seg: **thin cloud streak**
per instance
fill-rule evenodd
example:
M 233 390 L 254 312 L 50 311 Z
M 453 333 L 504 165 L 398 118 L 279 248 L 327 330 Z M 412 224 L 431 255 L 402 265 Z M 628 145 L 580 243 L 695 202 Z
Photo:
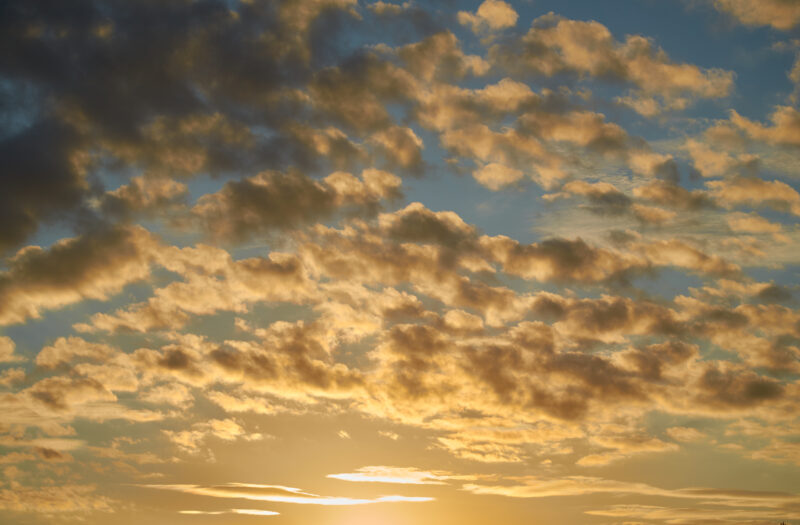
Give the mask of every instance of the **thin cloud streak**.
M 210 486 L 183 484 L 173 485 L 143 485 L 144 487 L 162 490 L 171 490 L 191 494 L 219 498 L 233 498 L 305 505 L 341 506 L 360 505 L 393 502 L 427 502 L 436 499 L 431 497 L 415 497 L 396 495 L 387 495 L 372 499 L 324 496 L 304 492 L 296 488 L 274 485 L 247 484 L 241 483 L 228 483 L 230 484 Z

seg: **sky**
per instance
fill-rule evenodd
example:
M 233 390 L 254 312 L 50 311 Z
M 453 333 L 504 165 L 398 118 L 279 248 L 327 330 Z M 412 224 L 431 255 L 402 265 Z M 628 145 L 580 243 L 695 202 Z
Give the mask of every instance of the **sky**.
M 0 3 L 0 522 L 6 524 L 313 525 L 717 525 L 800 524 L 800 2 L 796 0 L 407 0 L 9 0 Z

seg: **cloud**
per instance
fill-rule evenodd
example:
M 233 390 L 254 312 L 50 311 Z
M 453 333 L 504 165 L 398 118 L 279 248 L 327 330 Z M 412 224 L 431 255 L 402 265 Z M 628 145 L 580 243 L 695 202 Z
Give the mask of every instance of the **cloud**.
M 139 399 L 148 403 L 156 405 L 161 405 L 165 404 L 185 409 L 192 405 L 194 398 L 189 388 L 179 383 L 167 383 L 152 388 L 146 391 L 140 392 Z
M 792 511 L 782 510 L 729 509 L 712 508 L 684 507 L 680 508 L 633 504 L 623 505 L 611 505 L 605 509 L 585 511 L 590 515 L 617 518 L 656 520 L 666 523 L 702 523 L 737 524 L 744 523 L 751 524 L 772 523 L 785 518 Z
M 783 30 L 790 30 L 800 22 L 800 7 L 791 1 L 783 0 L 766 0 L 754 3 L 743 0 L 713 0 L 713 5 L 718 9 L 735 17 L 743 24 L 756 26 L 769 25 L 776 29 Z
M 189 319 L 189 315 L 208 315 L 221 311 L 246 312 L 250 304 L 264 301 L 305 303 L 314 292 L 314 286 L 301 262 L 296 256 L 275 252 L 264 258 L 250 258 L 234 262 L 226 252 L 201 245 L 197 248 L 173 249 L 161 253 L 160 263 L 186 276 L 184 281 L 176 281 L 154 291 L 154 295 L 145 302 L 133 304 L 110 314 L 100 313 L 92 315 L 89 323 L 77 323 L 74 328 L 83 332 L 149 331 L 183 326 Z
M 413 4 L 409 1 L 404 2 L 401 4 L 397 4 L 378 0 L 372 2 L 367 5 L 367 8 L 379 15 L 396 15 L 401 13 L 406 10 L 410 9 Z
M 662 453 L 674 451 L 679 448 L 674 444 L 665 442 L 642 433 L 623 434 L 600 435 L 592 437 L 591 442 L 607 450 L 584 456 L 576 461 L 576 465 L 591 467 L 604 466 L 616 461 L 640 454 Z
M 581 239 L 567 239 L 555 238 L 525 245 L 506 237 L 482 237 L 481 244 L 490 258 L 502 264 L 503 270 L 509 274 L 539 281 L 570 282 L 599 282 L 613 279 L 646 266 L 647 262 L 636 257 L 592 246 Z
M 87 299 L 104 300 L 122 290 L 125 285 L 146 278 L 149 274 L 154 251 L 158 244 L 154 237 L 140 226 L 117 228 L 88 233 L 79 237 L 63 239 L 46 249 L 35 246 L 26 247 L 10 259 L 9 270 L 0 273 L 0 325 L 20 323 L 30 318 L 39 318 L 44 310 L 54 309 Z
M 752 371 L 727 364 L 719 364 L 713 363 L 706 366 L 697 383 L 698 389 L 697 395 L 698 401 L 721 410 L 735 410 L 760 405 L 781 398 L 785 393 L 785 388 L 780 382 L 768 377 L 761 376 Z
M 315 155 L 328 159 L 336 169 L 348 169 L 364 159 L 368 155 L 363 146 L 353 141 L 341 130 L 333 126 L 317 129 L 297 123 L 289 127 L 287 132 L 305 146 L 304 157 Z
M 739 155 L 737 159 L 725 151 L 718 151 L 713 149 L 703 142 L 692 139 L 688 139 L 686 146 L 695 167 L 704 177 L 724 176 L 733 173 L 738 173 L 745 172 L 752 169 L 753 165 L 757 162 L 758 157 L 751 155 Z
M 74 150 L 78 148 L 79 140 L 72 129 L 53 119 L 46 119 L 11 137 L 0 141 L 0 160 L 9 176 L 4 178 L 0 201 L 0 219 L 4 226 L 0 234 L 0 253 L 18 246 L 34 233 L 42 222 L 51 220 L 55 216 L 80 206 L 83 197 L 88 191 L 85 175 L 78 162 L 79 158 Z M 13 45 L 7 25 L 4 29 L 4 46 Z M 11 23 L 14 16 L 9 16 L 5 21 Z M 40 155 L 40 151 L 47 151 L 48 155 Z
M 252 235 L 277 230 L 286 230 L 329 218 L 339 209 L 359 214 L 367 214 L 379 209 L 381 201 L 399 196 L 400 180 L 387 172 L 371 169 L 363 171 L 361 179 L 345 172 L 335 172 L 321 181 L 317 181 L 298 173 L 265 172 L 249 178 L 227 183 L 219 192 L 203 196 L 193 208 L 192 212 L 212 236 L 219 239 L 242 239 Z
M 633 97 L 638 98 L 658 97 L 668 105 L 680 108 L 685 104 L 681 99 L 726 97 L 732 90 L 734 76 L 732 72 L 719 69 L 704 69 L 694 65 L 673 62 L 664 51 L 655 47 L 652 41 L 640 35 L 628 35 L 623 43 L 616 40 L 608 28 L 596 21 L 588 22 L 568 19 L 550 13 L 535 19 L 529 32 L 517 40 L 507 44 L 498 44 L 492 47 L 490 55 L 494 61 L 511 70 L 523 70 L 549 76 L 564 72 L 617 80 L 634 86 Z
M 234 419 L 212 419 L 207 422 L 202 422 L 193 424 L 190 430 L 173 431 L 169 430 L 163 430 L 164 434 L 183 451 L 192 454 L 196 454 L 200 452 L 202 443 L 211 436 L 226 441 L 234 441 L 241 439 L 248 441 L 256 441 L 264 439 L 263 435 L 259 433 L 248 433 Z
M 407 70 L 423 81 L 430 82 L 434 80 L 443 80 L 459 79 L 469 74 L 476 76 L 481 76 L 487 73 L 490 67 L 489 63 L 479 56 L 464 54 L 456 37 L 450 31 L 444 31 L 430 36 L 419 42 L 406 45 L 396 50 L 397 54 L 406 66 Z
M 224 511 L 211 511 L 185 510 L 179 511 L 180 514 L 189 515 L 213 515 L 232 514 L 241 515 L 264 516 L 273 516 L 280 515 L 280 513 L 274 511 L 253 509 L 231 509 Z
M 527 84 L 506 77 L 493 84 L 489 84 L 480 89 L 467 89 L 443 83 L 435 84 L 429 89 L 416 94 L 418 107 L 414 109 L 416 119 L 425 127 L 442 131 L 464 126 L 469 124 L 494 123 L 509 115 L 541 105 L 547 106 L 547 98 L 533 92 Z
M 14 352 L 16 345 L 11 338 L 4 336 L 0 336 L 0 363 L 8 363 L 25 361 L 24 357 L 14 354 Z
M 665 489 L 646 484 L 611 480 L 596 477 L 570 476 L 559 478 L 544 478 L 529 476 L 520 479 L 521 483 L 506 485 L 484 485 L 470 484 L 464 485 L 463 489 L 475 494 L 492 495 L 521 498 L 538 498 L 568 496 L 577 496 L 597 493 L 630 494 L 711 501 L 717 504 L 740 506 L 762 505 L 768 507 L 778 507 L 784 504 L 795 503 L 798 497 L 795 493 L 779 492 L 735 490 L 697 487 L 670 489 Z
M 0 192 L 0 251 L 0 325 L 20 324 L 1 338 L 0 446 L 13 451 L 0 459 L 8 479 L 0 489 L 0 508 L 36 512 L 106 511 L 118 504 L 72 484 L 166 476 L 178 462 L 189 471 L 222 449 L 235 456 L 272 437 L 257 421 L 272 421 L 269 432 L 286 439 L 284 422 L 312 423 L 331 414 L 345 416 L 319 434 L 337 448 L 378 440 L 409 452 L 426 447 L 426 467 L 364 466 L 323 481 L 464 486 L 468 492 L 516 496 L 622 496 L 636 504 L 658 498 L 681 498 L 699 507 L 751 504 L 774 509 L 797 506 L 796 495 L 670 488 L 569 474 L 650 456 L 695 455 L 699 444 L 774 468 L 797 466 L 798 327 L 794 290 L 786 278 L 796 260 L 791 214 L 800 215 L 793 176 L 798 117 L 791 100 L 762 116 L 733 112 L 702 130 L 734 89 L 734 72 L 689 62 L 644 35 L 614 35 L 618 25 L 544 15 L 519 34 L 515 6 L 490 0 L 457 14 L 432 4 L 315 0 L 98 3 L 77 0 L 73 10 L 10 2 L 0 20 L 0 157 L 10 176 Z M 432 499 L 419 496 L 326 496 L 280 486 L 230 483 L 210 486 L 191 479 L 188 485 L 158 485 L 174 495 L 320 505 L 352 505 Z M 543 477 L 461 476 L 443 468 L 462 459 L 507 475 L 524 464 L 541 465 Z M 680 522 L 697 516 L 613 507 L 597 511 Z M 273 515 L 272 511 L 202 505 L 183 513 Z M 401 179 L 385 169 L 407 177 L 415 202 L 403 202 Z M 656 120 L 643 124 L 623 105 Z M 668 115 L 700 101 L 688 116 Z M 464 185 L 479 192 L 461 200 Z M 113 439 L 123 426 L 128 440 Z
M 730 118 L 731 124 L 745 132 L 751 138 L 765 142 L 769 144 L 796 147 L 800 146 L 800 140 L 798 136 L 800 132 L 800 112 L 795 108 L 788 106 L 778 106 L 770 116 L 771 126 L 766 126 L 742 116 L 734 110 L 731 111 Z
M 19 385 L 19 384 L 23 383 L 27 376 L 25 370 L 21 368 L 12 368 L 4 370 L 0 374 L 0 386 L 6 387 Z
M 496 163 L 490 163 L 472 172 L 473 177 L 482 185 L 494 191 L 499 190 L 516 182 L 523 177 L 523 172 L 519 170 Z
M 778 180 L 769 181 L 758 178 L 737 177 L 729 179 L 708 182 L 709 193 L 723 205 L 730 208 L 743 205 L 749 205 L 755 207 L 767 207 L 800 216 L 800 194 L 790 186 L 783 182 Z
M 394 123 L 385 106 L 389 102 L 400 102 L 412 100 L 415 92 L 419 89 L 417 79 L 407 71 L 379 58 L 373 54 L 367 54 L 350 59 L 339 66 L 324 69 L 315 74 L 309 85 L 309 92 L 315 107 L 348 128 L 358 133 L 373 132 L 391 127 Z
M 434 498 L 426 497 L 411 497 L 392 495 L 382 496 L 372 499 L 342 497 L 322 496 L 301 491 L 300 489 L 282 486 L 238 483 L 228 483 L 230 484 L 209 486 L 199 485 L 145 485 L 149 488 L 169 490 L 198 495 L 219 498 L 235 498 L 252 500 L 312 505 L 335 506 L 343 506 L 393 502 L 422 502 L 433 501 Z
M 459 11 L 457 17 L 460 24 L 471 27 L 472 31 L 476 33 L 486 30 L 499 30 L 512 27 L 516 24 L 518 17 L 517 13 L 512 6 L 502 0 L 485 0 L 478 8 L 475 14 L 465 11 Z
M 188 194 L 188 187 L 184 184 L 165 177 L 150 177 L 138 176 L 131 179 L 129 183 L 106 193 L 100 203 L 101 208 L 110 214 L 126 217 L 136 213 L 154 213 L 180 203 Z
M 655 180 L 643 185 L 635 187 L 633 191 L 634 197 L 676 209 L 694 211 L 714 206 L 714 201 L 707 193 L 701 190 L 688 190 L 670 181 Z
M 602 182 L 591 183 L 581 180 L 571 181 L 564 185 L 559 193 L 544 195 L 545 200 L 551 201 L 560 198 L 566 198 L 572 195 L 578 195 L 586 197 L 590 204 L 588 209 L 594 213 L 601 215 L 621 215 L 627 213 L 632 205 L 632 200 L 626 195 L 610 183 Z
M 449 480 L 475 479 L 471 476 L 459 476 L 445 471 L 425 471 L 410 467 L 365 466 L 358 469 L 352 473 L 330 474 L 326 477 L 341 480 L 355 482 L 422 485 L 431 484 L 439 485 L 444 484 Z
M 117 401 L 116 396 L 112 393 L 101 383 L 95 379 L 89 378 L 73 378 L 57 376 L 40 380 L 31 387 L 25 391 L 33 401 L 54 412 L 70 410 L 73 406 L 99 401 Z
M 755 213 L 741 213 L 737 212 L 726 216 L 726 221 L 733 232 L 760 233 L 778 233 L 782 231 L 781 224 L 771 222 Z
M 98 194 L 97 174 L 107 165 L 121 162 L 123 168 L 148 168 L 164 176 L 228 171 L 282 152 L 270 139 L 258 138 L 264 149 L 245 147 L 241 132 L 257 121 L 271 125 L 285 121 L 283 88 L 306 73 L 312 53 L 311 33 L 315 21 L 336 11 L 357 16 L 355 0 L 304 0 L 291 5 L 242 2 L 235 11 L 220 3 L 211 3 L 205 8 L 183 3 L 167 11 L 148 4 L 100 6 L 87 1 L 71 12 L 54 12 L 38 5 L 31 9 L 10 4 L 2 23 L 2 49 L 16 49 L 0 56 L 13 96 L 30 109 L 20 123 L 4 120 L 0 156 L 10 176 L 5 179 L 0 206 L 4 227 L 0 237 L 0 251 L 18 247 L 43 224 L 48 225 L 66 218 L 78 223 L 92 215 L 90 203 Z M 116 197 L 134 197 L 136 182 L 130 185 Z M 249 109 L 234 118 L 230 103 Z M 264 38 L 242 37 L 258 33 Z M 119 82 L 122 70 L 127 81 Z
M 302 413 L 303 408 L 295 408 L 282 404 L 278 404 L 268 397 L 241 395 L 234 395 L 222 392 L 214 391 L 206 393 L 206 397 L 229 413 L 237 413 L 250 412 L 260 414 L 274 414 L 284 412 L 291 412 Z
M 642 249 L 648 259 L 654 264 L 660 266 L 672 266 L 686 269 L 703 274 L 714 275 L 725 277 L 737 277 L 740 273 L 741 268 L 717 255 L 710 255 L 690 244 L 678 239 L 669 239 L 643 244 Z
M 12 489 L 0 488 L 0 508 L 7 511 L 26 512 L 49 514 L 64 513 L 109 512 L 116 506 L 115 502 L 107 497 L 96 494 L 96 485 L 89 485 L 66 484 L 61 486 L 43 487 L 36 488 L 18 486 Z
M 371 139 L 375 144 L 377 144 L 389 161 L 396 166 L 407 169 L 418 169 L 421 165 L 422 161 L 422 157 L 421 153 L 424 146 L 422 140 L 416 135 L 412 129 L 398 126 L 395 126 L 388 129 L 380 131 L 373 135 Z
M 78 357 L 83 357 L 97 361 L 101 361 L 110 358 L 114 351 L 112 348 L 105 344 L 91 343 L 79 337 L 71 337 L 67 338 L 61 337 L 56 340 L 53 344 L 42 348 L 37 356 L 35 361 L 38 366 L 49 368 L 54 368 L 60 365 L 69 363 Z
M 700 441 L 706 438 L 706 434 L 692 427 L 671 427 L 666 429 L 666 433 L 673 439 L 680 442 L 693 442 Z

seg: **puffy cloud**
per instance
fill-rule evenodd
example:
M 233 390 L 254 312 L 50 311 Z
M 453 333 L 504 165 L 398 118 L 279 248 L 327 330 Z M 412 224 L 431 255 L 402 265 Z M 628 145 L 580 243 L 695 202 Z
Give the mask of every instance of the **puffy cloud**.
M 86 299 L 106 300 L 110 295 L 117 293 L 127 284 L 146 278 L 149 274 L 153 253 L 158 244 L 152 235 L 141 227 L 127 227 L 88 233 L 79 237 L 63 239 L 46 249 L 34 245 L 21 250 L 11 259 L 8 271 L 0 273 L 0 324 L 20 323 L 29 318 L 39 318 L 43 310 L 54 309 Z
M 581 239 L 572 240 L 556 238 L 526 245 L 506 237 L 481 237 L 481 245 L 486 251 L 489 258 L 500 263 L 505 272 L 525 278 L 541 281 L 570 282 L 600 282 L 622 277 L 628 272 L 640 270 L 647 266 L 647 261 L 638 257 L 592 246 Z
M 617 216 L 628 214 L 633 214 L 640 222 L 654 224 L 661 224 L 674 218 L 676 214 L 671 211 L 655 207 L 634 203 L 631 198 L 619 190 L 612 184 L 604 182 L 591 183 L 581 180 L 567 182 L 562 188 L 560 192 L 544 195 L 543 198 L 549 202 L 561 198 L 567 198 L 573 195 L 585 196 L 589 203 L 586 207 L 589 211 L 598 215 Z
M 391 164 L 395 165 L 399 167 L 409 169 L 419 168 L 422 162 L 422 158 L 421 153 L 424 146 L 422 140 L 409 128 L 395 126 L 388 129 L 380 131 L 372 136 L 371 141 L 378 145 Z
M 475 14 L 465 11 L 459 11 L 457 17 L 459 22 L 463 25 L 470 26 L 473 31 L 477 33 L 486 29 L 493 30 L 498 30 L 513 27 L 517 23 L 518 15 L 512 6 L 502 0 L 485 0 L 478 8 Z
M 202 7 L 185 2 L 166 10 L 148 4 L 104 6 L 85 1 L 74 12 L 53 11 L 42 5 L 29 9 L 19 5 L 8 6 L 2 25 L 4 51 L 0 59 L 11 96 L 29 110 L 22 119 L 4 119 L 0 155 L 10 177 L 5 178 L 0 205 L 4 227 L 0 237 L 0 251 L 19 246 L 41 225 L 65 218 L 84 220 L 98 192 L 96 175 L 113 163 L 122 168 L 146 168 L 163 175 L 217 173 L 283 155 L 288 150 L 272 138 L 248 136 L 251 123 L 281 126 L 286 120 L 285 94 L 307 73 L 311 57 L 320 51 L 312 46 L 311 29 L 333 12 L 357 14 L 355 0 L 306 0 L 288 3 L 241 2 L 234 10 L 217 1 Z M 134 183 L 116 197 L 139 199 Z M 236 106 L 246 111 L 229 111 Z M 251 148 L 257 141 L 263 148 Z M 123 71 L 126 81 L 119 82 Z
M 60 365 L 69 363 L 79 357 L 84 357 L 97 361 L 101 361 L 110 357 L 115 351 L 106 344 L 91 343 L 79 337 L 68 337 L 70 338 L 59 337 L 52 345 L 42 348 L 37 356 L 35 361 L 38 366 L 49 368 L 54 368 Z
M 299 141 L 305 145 L 309 152 L 328 159 L 336 168 L 345 169 L 356 164 L 367 156 L 363 146 L 354 142 L 341 130 L 332 126 L 326 128 L 318 129 L 298 124 L 289 128 L 288 132 Z
M 16 347 L 14 342 L 11 338 L 4 336 L 0 336 L 0 362 L 4 363 L 25 361 L 25 359 L 21 356 L 13 354 Z
M 726 216 L 726 221 L 731 229 L 736 232 L 759 233 L 777 233 L 782 230 L 782 226 L 778 223 L 773 223 L 755 213 L 746 214 L 737 212 Z
M 178 381 L 194 386 L 203 386 L 240 384 L 243 388 L 278 397 L 313 404 L 313 396 L 332 398 L 349 396 L 363 387 L 362 372 L 334 360 L 331 353 L 338 346 L 341 336 L 336 330 L 328 331 L 324 323 L 319 321 L 306 324 L 302 321 L 291 323 L 280 321 L 256 332 L 260 341 L 228 341 L 223 344 L 215 344 L 198 337 L 185 336 L 158 350 L 142 348 L 133 353 L 133 358 L 141 370 L 152 379 Z M 221 395 L 212 393 L 209 397 L 216 403 L 235 412 L 251 410 L 253 398 Z
M 238 439 L 243 439 L 247 441 L 255 441 L 264 439 L 263 435 L 259 433 L 248 433 L 233 419 L 212 419 L 207 422 L 195 423 L 190 430 L 173 431 L 169 430 L 163 430 L 164 434 L 183 451 L 192 454 L 199 453 L 201 444 L 209 437 L 213 437 L 227 441 L 234 441 Z
M 77 323 L 74 328 L 83 332 L 110 331 L 133 331 L 146 332 L 152 330 L 180 327 L 188 321 L 190 315 L 208 315 L 221 311 L 246 312 L 251 304 L 259 302 L 281 302 L 302 303 L 307 301 L 314 291 L 314 285 L 302 263 L 297 257 L 286 253 L 273 252 L 267 257 L 232 261 L 227 252 L 214 250 L 202 246 L 196 249 L 188 248 L 182 250 L 174 249 L 162 253 L 162 257 L 187 257 L 203 252 L 212 258 L 204 269 L 200 260 L 194 260 L 201 268 L 187 268 L 174 260 L 160 261 L 176 271 L 185 272 L 186 281 L 175 281 L 162 288 L 156 289 L 153 296 L 145 302 L 134 304 L 110 314 L 100 313 L 92 315 L 89 323 Z
M 529 112 L 520 116 L 519 123 L 522 131 L 548 141 L 573 143 L 586 148 L 604 153 L 616 153 L 624 149 L 628 138 L 627 134 L 619 125 L 605 121 L 605 115 L 598 113 L 586 111 L 572 111 L 563 113 Z
M 691 157 L 695 167 L 703 176 L 710 177 L 727 175 L 733 173 L 738 173 L 750 169 L 757 160 L 757 157 L 750 155 L 741 155 L 737 158 L 735 158 L 725 151 L 718 151 L 711 148 L 703 142 L 693 139 L 689 139 L 685 145 Z
M 710 255 L 683 241 L 676 239 L 656 241 L 642 245 L 642 249 L 649 261 L 658 266 L 674 266 L 705 274 L 731 277 L 740 275 L 740 267 L 733 263 L 729 262 L 717 255 Z
M 513 129 L 508 129 L 497 133 L 484 124 L 473 124 L 466 127 L 444 131 L 441 136 L 442 145 L 450 151 L 460 156 L 486 163 L 494 163 L 515 166 L 527 164 L 533 168 L 532 176 L 544 186 L 549 187 L 556 181 L 566 176 L 562 166 L 564 161 L 557 155 L 552 153 L 537 139 Z
M 730 120 L 732 124 L 754 139 L 771 144 L 797 147 L 800 146 L 800 112 L 795 108 L 788 106 L 778 106 L 770 116 L 771 126 L 766 126 L 742 116 L 734 110 L 731 111 Z
M 794 89 L 793 93 L 789 96 L 790 101 L 796 104 L 798 101 L 798 97 L 800 97 L 800 52 L 795 56 L 795 60 L 790 70 L 787 74 L 788 78 L 794 85 Z
M 423 126 L 441 131 L 464 126 L 468 124 L 493 123 L 501 120 L 504 116 L 535 107 L 541 104 L 546 105 L 547 99 L 533 92 L 528 85 L 510 78 L 504 78 L 494 84 L 490 84 L 480 89 L 466 89 L 453 85 L 441 83 L 417 94 L 417 107 L 414 112 L 417 119 Z
M 360 133 L 384 129 L 393 125 L 393 121 L 385 106 L 386 102 L 400 102 L 412 100 L 415 92 L 419 89 L 417 79 L 405 70 L 371 54 L 351 59 L 339 66 L 326 69 L 317 73 L 309 85 L 309 90 L 314 106 L 346 126 Z
M 368 4 L 367 8 L 379 15 L 397 15 L 410 8 L 412 4 L 409 0 L 401 4 L 397 4 L 378 0 Z
M 481 167 L 473 172 L 473 177 L 482 185 L 494 191 L 499 190 L 516 182 L 523 177 L 523 172 L 517 169 L 496 163 L 490 163 Z
M 698 380 L 698 401 L 717 409 L 724 410 L 735 410 L 759 405 L 779 398 L 784 395 L 784 386 L 778 381 L 732 365 L 709 364 Z
M 241 239 L 253 234 L 293 228 L 329 218 L 338 210 L 369 213 L 379 208 L 382 200 L 395 197 L 399 194 L 400 182 L 398 178 L 386 172 L 371 169 L 363 171 L 361 179 L 345 172 L 335 172 L 321 181 L 317 181 L 299 173 L 264 172 L 252 177 L 226 183 L 221 191 L 203 196 L 192 209 L 192 213 L 200 220 L 206 230 L 218 239 Z
M 303 0 L 296 3 L 279 3 L 278 15 L 282 21 L 285 32 L 285 39 L 278 44 L 280 49 L 287 53 L 296 53 L 301 59 L 310 60 L 311 47 L 308 41 L 312 24 L 321 14 L 328 10 L 339 10 L 344 11 L 355 17 L 361 18 L 356 9 L 357 0 Z
M 456 37 L 448 31 L 444 31 L 433 35 L 417 43 L 409 44 L 398 49 L 397 54 L 404 62 L 408 70 L 418 78 L 429 82 L 435 79 L 445 80 L 455 78 L 460 78 L 468 74 L 480 76 L 488 72 L 490 65 L 478 55 L 468 55 L 464 54 Z
M 800 193 L 787 184 L 779 180 L 769 181 L 758 178 L 751 178 L 737 177 L 735 178 L 708 182 L 709 194 L 727 207 L 746 205 L 757 207 L 768 207 L 800 216 Z
M 618 42 L 604 25 L 594 21 L 585 22 L 563 18 L 551 13 L 535 19 L 528 33 L 515 42 L 493 47 L 491 51 L 494 59 L 510 69 L 520 68 L 548 76 L 563 72 L 613 79 L 632 84 L 636 90 L 633 95 L 648 97 L 656 96 L 673 105 L 683 98 L 720 98 L 728 95 L 733 87 L 733 73 L 719 69 L 703 69 L 694 65 L 673 62 L 663 50 L 656 48 L 650 40 L 638 35 L 629 35 L 624 42 Z
M 688 190 L 670 181 L 655 180 L 644 185 L 635 187 L 632 194 L 637 198 L 673 208 L 681 210 L 698 210 L 714 206 L 714 201 L 707 193 L 701 190 Z
M 26 377 L 26 373 L 24 369 L 20 368 L 12 368 L 4 370 L 0 374 L 0 386 L 6 387 L 18 385 L 22 383 Z
M 561 192 L 544 196 L 545 200 L 554 200 L 558 198 L 567 197 L 571 195 L 580 195 L 586 197 L 590 204 L 589 210 L 601 215 L 620 215 L 628 212 L 632 204 L 631 199 L 613 185 L 605 182 L 590 183 L 582 180 L 570 181 L 561 188 Z
M 129 183 L 105 194 L 101 202 L 101 207 L 108 213 L 125 217 L 131 214 L 141 212 L 156 212 L 175 204 L 188 195 L 188 187 L 184 184 L 168 178 L 139 176 L 131 179 Z
M 69 410 L 75 405 L 80 405 L 97 401 L 116 401 L 116 396 L 112 393 L 98 380 L 91 378 L 73 378 L 62 376 L 56 376 L 40 380 L 25 391 L 34 401 L 55 412 Z
M 464 222 L 456 213 L 448 211 L 438 212 L 433 212 L 418 202 L 413 202 L 403 209 L 391 214 L 382 214 L 379 218 L 380 227 L 385 231 L 389 238 L 395 238 L 402 242 L 423 243 L 434 243 L 445 247 L 457 249 L 463 246 L 467 247 L 477 240 L 477 233 L 474 227 Z
M 721 11 L 729 13 L 742 23 L 748 25 L 768 25 L 781 30 L 790 30 L 800 22 L 800 6 L 788 0 L 766 0 L 756 3 L 749 2 L 745 0 L 713 0 L 714 6 Z
M 644 223 L 655 224 L 661 224 L 669 222 L 677 216 L 676 212 L 655 207 L 647 206 L 639 204 L 634 204 L 632 207 L 632 211 L 638 220 Z
M 0 153 L 14 174 L 4 198 L 6 246 L 15 246 L 52 217 L 78 218 L 82 235 L 43 248 L 27 247 L 7 260 L 0 276 L 0 324 L 18 323 L 84 300 L 115 301 L 63 313 L 86 338 L 24 329 L 10 333 L 27 355 L 31 337 L 47 337 L 32 370 L 11 367 L 0 374 L 0 446 L 21 449 L 0 459 L 9 469 L 0 507 L 27 510 L 22 499 L 61 501 L 51 487 L 69 487 L 80 475 L 100 479 L 165 475 L 171 461 L 195 462 L 221 445 L 236 455 L 247 439 L 269 438 L 249 425 L 260 420 L 305 422 L 325 414 L 364 418 L 378 426 L 366 431 L 351 419 L 334 422 L 319 437 L 341 447 L 356 447 L 370 435 L 402 449 L 428 445 L 431 462 L 442 456 L 486 463 L 538 463 L 551 472 L 601 466 L 648 454 L 668 454 L 697 439 L 757 461 L 796 464 L 798 321 L 791 289 L 778 277 L 747 278 L 748 266 L 791 261 L 793 229 L 777 219 L 715 208 L 769 207 L 794 213 L 799 200 L 791 182 L 755 179 L 755 168 L 777 152 L 791 157 L 797 112 L 780 106 L 765 124 L 734 113 L 696 138 L 658 141 L 658 148 L 630 134 L 609 98 L 650 116 L 731 93 L 733 73 L 677 62 L 642 35 L 617 40 L 602 24 L 545 16 L 523 37 L 498 32 L 514 26 L 518 16 L 507 3 L 490 0 L 458 18 L 479 35 L 462 42 L 442 26 L 454 19 L 425 12 L 429 5 L 369 3 L 364 27 L 355 0 L 268 1 L 108 4 L 79 1 L 75 10 L 9 7 L 0 23 L 0 61 L 3 117 L 9 107 L 33 108 L 24 118 L 0 118 Z M 470 492 L 516 495 L 622 494 L 637 498 L 677 497 L 719 503 L 797 504 L 794 495 L 734 494 L 712 489 L 671 489 L 581 477 L 508 479 L 457 474 L 431 469 L 371 466 L 330 476 L 340 480 L 436 485 L 467 481 Z M 414 202 L 387 213 L 401 180 L 373 166 L 420 175 L 423 167 L 450 168 L 495 191 L 530 178 L 552 191 L 544 200 L 575 199 L 552 212 L 534 201 L 524 214 L 534 228 L 516 239 L 497 234 L 496 211 L 519 196 L 495 194 L 464 215 Z M 275 485 L 162 485 L 185 494 L 321 505 L 427 500 L 421 497 L 327 497 Z M 764 428 L 730 426 L 723 444 L 696 430 L 757 417 Z M 145 423 L 125 432 L 142 440 L 108 441 L 116 425 L 83 434 L 108 420 Z M 700 175 L 726 179 L 680 182 L 686 158 Z M 0 337 L 0 362 L 16 359 L 12 340 Z M 188 453 L 172 459 L 151 448 L 166 442 Z M 624 92 L 581 89 L 599 78 Z M 145 218 L 163 238 L 124 223 Z M 595 241 L 607 227 L 641 229 Z M 191 408 L 212 410 L 201 420 L 180 418 Z M 765 234 L 785 234 L 782 257 Z M 413 194 L 424 196 L 432 181 L 413 180 Z M 11 486 L 42 473 L 40 488 Z M 254 236 L 267 237 L 273 250 L 245 243 Z M 226 249 L 194 242 L 203 232 Z M 232 508 L 209 513 L 273 514 Z M 652 417 L 680 426 L 651 427 Z M 684 121 L 663 119 L 654 126 L 683 125 Z M 687 297 L 665 293 L 688 285 Z M 537 74 L 547 87 L 531 90 Z M 765 254 L 748 260 L 738 250 Z M 90 511 L 76 492 L 74 505 Z
M 157 405 L 169 405 L 181 408 L 186 408 L 192 404 L 194 398 L 189 388 L 182 384 L 178 383 L 167 383 L 152 388 L 139 394 L 139 399 L 146 402 Z
M 88 187 L 84 172 L 80 168 L 78 150 L 79 140 L 73 130 L 53 119 L 47 119 L 32 126 L 19 134 L 0 141 L 0 160 L 9 176 L 4 178 L 0 201 L 0 219 L 4 226 L 0 232 L 0 252 L 4 252 L 19 245 L 38 228 L 41 222 L 49 220 L 55 215 L 79 207 Z M 13 45 L 8 28 L 4 23 L 4 46 Z M 41 155 L 40 151 L 47 151 L 48 155 Z M 13 15 L 4 21 L 10 23 Z

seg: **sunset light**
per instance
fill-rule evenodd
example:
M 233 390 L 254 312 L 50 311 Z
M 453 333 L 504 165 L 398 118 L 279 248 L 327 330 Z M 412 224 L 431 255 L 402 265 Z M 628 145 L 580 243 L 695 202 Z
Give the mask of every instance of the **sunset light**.
M 800 0 L 6 0 L 0 8 L 0 525 L 800 525 Z

